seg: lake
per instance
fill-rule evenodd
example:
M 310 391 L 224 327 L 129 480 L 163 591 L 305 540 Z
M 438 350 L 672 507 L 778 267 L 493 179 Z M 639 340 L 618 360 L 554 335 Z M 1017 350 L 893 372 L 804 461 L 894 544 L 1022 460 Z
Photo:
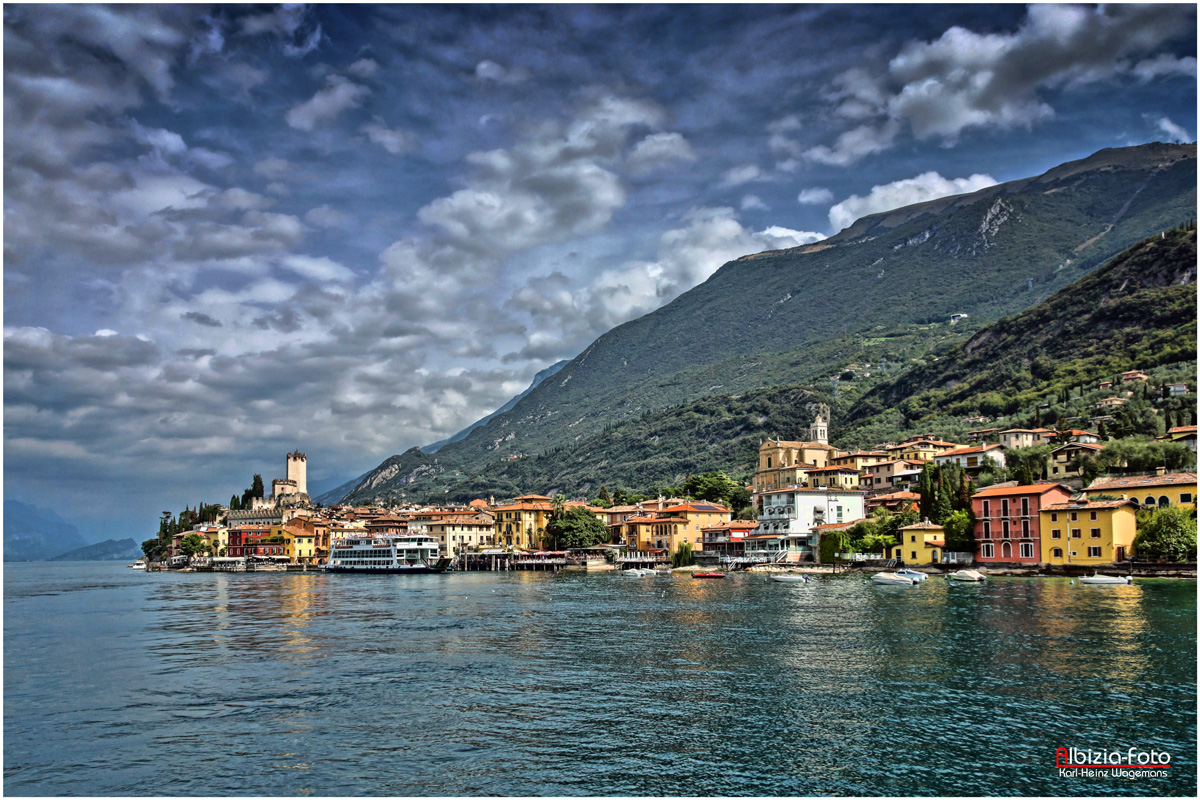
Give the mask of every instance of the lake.
M 1140 579 L 1131 586 L 1083 586 L 1063 578 L 993 578 L 978 586 L 932 578 L 919 587 L 877 587 L 860 576 L 823 576 L 806 585 L 776 583 L 752 573 L 706 582 L 680 575 L 637 579 L 610 573 L 467 573 L 419 576 L 141 573 L 113 563 L 4 564 L 4 793 L 11 795 L 1196 795 L 1196 582 Z M 1062 776 L 1054 762 L 1058 747 L 1169 752 L 1166 777 Z

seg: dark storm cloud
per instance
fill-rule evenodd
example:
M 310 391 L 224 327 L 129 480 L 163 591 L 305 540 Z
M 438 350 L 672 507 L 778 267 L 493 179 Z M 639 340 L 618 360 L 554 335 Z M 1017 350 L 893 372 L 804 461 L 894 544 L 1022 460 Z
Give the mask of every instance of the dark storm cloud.
M 222 323 L 210 316 L 201 312 L 190 311 L 181 314 L 181 318 L 192 321 L 203 326 L 214 327 L 222 327 Z

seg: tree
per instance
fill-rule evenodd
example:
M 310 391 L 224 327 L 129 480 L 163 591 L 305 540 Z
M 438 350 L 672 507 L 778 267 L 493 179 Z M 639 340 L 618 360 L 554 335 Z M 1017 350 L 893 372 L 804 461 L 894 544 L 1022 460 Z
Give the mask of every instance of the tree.
M 756 509 L 753 505 L 746 505 L 738 510 L 735 516 L 735 519 L 744 520 L 757 520 L 758 513 Z
M 687 542 L 682 542 L 672 556 L 672 563 L 673 567 L 686 567 L 694 564 L 694 558 L 691 545 Z
M 934 513 L 929 519 L 936 524 L 941 524 L 952 513 L 952 503 L 948 488 L 944 485 L 938 489 L 934 506 Z
M 1049 454 L 1049 447 L 1045 445 L 1038 445 L 1032 447 L 1011 449 L 1006 455 L 1006 465 L 1009 477 L 1022 485 L 1034 484 L 1046 475 L 1046 464 Z
M 1137 557 L 1176 562 L 1192 561 L 1196 558 L 1197 523 L 1194 511 L 1178 506 L 1171 506 L 1150 512 L 1141 512 L 1138 519 L 1138 532 L 1132 544 Z
M 611 498 L 605 486 L 601 486 L 598 497 L 600 501 L 606 504 L 611 504 Z
M 580 506 L 574 506 L 567 509 L 557 518 L 552 517 L 546 528 L 546 533 L 552 540 L 557 548 L 582 548 L 594 546 L 608 541 L 608 529 L 593 513 Z
M 152 538 L 142 542 L 141 549 L 148 560 L 159 560 L 161 551 L 160 547 L 161 543 L 158 538 Z
M 946 535 L 945 550 L 953 552 L 974 552 L 973 521 L 969 512 L 958 510 L 949 514 L 942 523 Z
M 191 533 L 184 536 L 180 543 L 180 550 L 181 554 L 189 557 L 189 558 L 202 552 L 208 546 L 203 538 L 195 533 Z
M 253 476 L 251 490 L 251 496 L 255 498 L 262 499 L 264 496 L 264 486 L 262 478 L 260 474 L 254 474 Z
M 919 479 L 919 511 L 923 518 L 933 518 L 936 495 L 934 475 L 937 468 L 932 462 L 927 462 L 922 469 Z

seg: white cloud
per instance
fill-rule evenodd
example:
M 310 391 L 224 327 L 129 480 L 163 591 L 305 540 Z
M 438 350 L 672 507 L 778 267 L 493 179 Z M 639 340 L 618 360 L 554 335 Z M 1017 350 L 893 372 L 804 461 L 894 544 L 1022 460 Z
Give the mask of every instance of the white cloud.
M 307 212 L 304 217 L 306 222 L 318 228 L 330 229 L 343 228 L 349 224 L 350 216 L 327 205 L 323 205 Z
M 743 164 L 726 170 L 721 176 L 720 185 L 726 187 L 732 187 L 763 179 L 763 174 L 760 168 L 754 164 Z
M 303 277 L 318 281 L 351 281 L 355 275 L 352 270 L 326 257 L 316 257 L 300 255 L 290 255 L 280 259 L 279 264 L 283 267 Z
M 346 71 L 358 77 L 366 79 L 372 77 L 378 72 L 379 66 L 377 62 L 369 58 L 364 58 L 355 62 L 348 67 Z
M 1193 141 L 1187 130 L 1175 123 L 1167 117 L 1164 116 L 1157 120 L 1156 125 L 1171 141 L 1188 142 Z
M 832 191 L 824 187 L 813 187 L 802 190 L 799 194 L 797 200 L 800 205 L 822 205 L 831 202 L 833 198 Z
M 503 84 L 519 84 L 529 79 L 529 72 L 522 68 L 507 69 L 499 64 L 490 60 L 483 60 L 476 65 L 475 72 L 476 78 L 481 81 L 490 81 Z
M 297 166 L 285 159 L 276 157 L 269 157 L 254 164 L 253 171 L 257 174 L 272 180 L 277 180 L 293 174 Z
M 973 192 L 998 183 L 990 175 L 976 174 L 966 178 L 947 179 L 935 172 L 931 171 L 914 177 L 882 185 L 876 185 L 866 197 L 852 195 L 832 207 L 829 212 L 831 230 L 835 232 L 847 227 L 862 217 L 946 196 Z
M 745 195 L 742 200 L 740 206 L 741 210 L 769 210 L 769 208 L 757 195 Z
M 375 122 L 364 124 L 360 129 L 372 143 L 379 145 L 392 155 L 400 155 L 414 150 L 417 144 L 416 137 L 412 134 L 399 129 L 388 129 L 379 118 L 375 118 Z
M 648 135 L 635 145 L 627 160 L 627 168 L 635 174 L 649 172 L 660 167 L 668 166 L 679 161 L 695 161 L 698 157 L 693 147 L 679 132 L 661 132 Z
M 368 88 L 355 83 L 342 76 L 334 74 L 327 77 L 326 86 L 307 101 L 289 110 L 285 118 L 289 126 L 300 130 L 311 131 L 314 127 L 330 122 L 345 110 L 358 107 L 370 92 Z
M 821 145 L 805 151 L 805 156 L 812 161 L 837 166 L 847 166 L 856 162 L 867 156 L 889 149 L 900 130 L 899 124 L 894 120 L 889 119 L 879 125 L 865 124 L 840 134 L 832 147 Z

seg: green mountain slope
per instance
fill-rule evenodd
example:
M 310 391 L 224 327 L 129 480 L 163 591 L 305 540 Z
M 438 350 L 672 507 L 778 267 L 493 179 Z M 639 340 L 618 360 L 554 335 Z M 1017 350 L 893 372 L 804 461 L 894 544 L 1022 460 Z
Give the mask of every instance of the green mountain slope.
M 980 330 L 969 341 L 936 360 L 875 387 L 850 409 L 843 434 L 851 441 L 881 415 L 899 412 L 906 426 L 917 426 L 940 417 L 958 417 L 980 413 L 991 415 L 1012 414 L 1064 388 L 1090 384 L 1130 369 L 1146 369 L 1196 361 L 1196 230 L 1174 230 L 1139 243 L 1039 305 Z
M 854 343 L 879 331 L 947 319 L 951 313 L 970 313 L 966 330 L 1021 310 L 1046 298 L 1137 241 L 1194 215 L 1196 206 L 1195 145 L 1152 145 L 1103 151 L 1040 176 L 865 218 L 828 241 L 805 247 L 750 256 L 726 264 L 705 282 L 658 310 L 604 334 L 552 378 L 543 382 L 509 410 L 427 460 L 410 453 L 395 456 L 376 469 L 348 499 L 363 499 L 381 490 L 445 496 L 444 477 L 432 484 L 426 479 L 447 472 L 467 477 L 494 461 L 578 444 L 612 424 L 711 395 L 745 394 L 764 387 L 812 382 L 845 364 L 846 350 L 838 341 Z

